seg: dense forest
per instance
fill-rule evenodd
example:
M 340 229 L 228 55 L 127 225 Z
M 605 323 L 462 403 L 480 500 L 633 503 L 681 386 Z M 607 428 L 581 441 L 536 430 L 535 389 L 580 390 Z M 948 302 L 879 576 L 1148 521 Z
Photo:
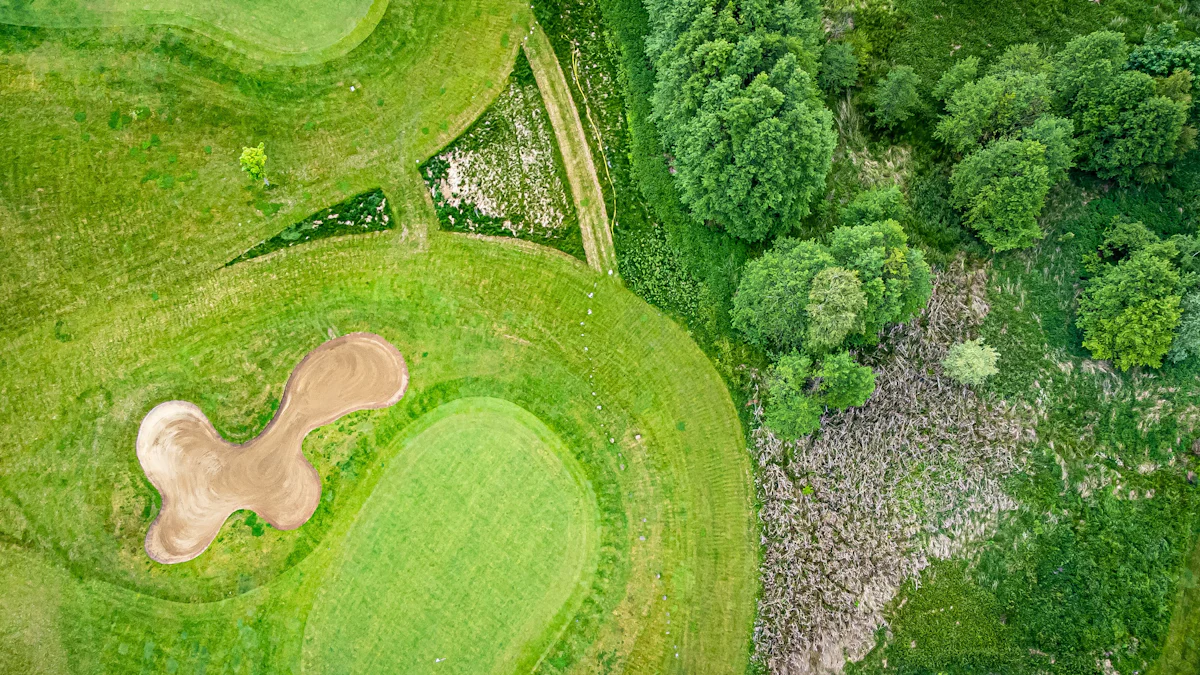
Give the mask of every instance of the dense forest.
M 1200 381 L 1200 156 L 1192 77 L 1200 63 L 1200 18 L 1184 3 L 937 0 L 598 0 L 537 0 L 535 10 L 563 58 L 583 64 L 571 84 L 592 117 L 591 141 L 606 161 L 605 196 L 617 211 L 615 235 L 623 279 L 640 295 L 687 324 L 742 403 L 756 467 L 763 549 L 753 668 L 766 672 L 1197 672 L 1200 662 L 1197 460 Z

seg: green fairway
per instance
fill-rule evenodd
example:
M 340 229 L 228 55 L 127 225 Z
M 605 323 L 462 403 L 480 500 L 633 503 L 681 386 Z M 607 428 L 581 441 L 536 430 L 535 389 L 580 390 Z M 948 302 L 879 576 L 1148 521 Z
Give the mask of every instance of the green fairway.
M 262 61 L 295 64 L 316 62 L 346 53 L 360 42 L 373 30 L 388 7 L 390 0 L 285 0 L 268 3 L 248 3 L 235 0 L 219 0 L 197 3 L 163 0 L 33 0 L 0 4 L 0 23 L 63 28 L 151 25 L 160 24 L 187 28 L 220 44 Z M 404 9 L 413 4 L 412 0 L 395 0 L 396 9 Z
M 531 670 L 572 611 L 561 611 L 584 571 L 597 535 L 594 498 L 568 449 L 538 419 L 507 401 L 480 397 L 445 404 L 414 423 L 416 436 L 406 441 L 364 507 L 341 550 L 342 559 L 327 580 L 306 629 L 310 654 L 305 660 L 314 673 L 375 673 L 385 664 L 398 672 L 508 673 Z
M 346 56 L 303 68 L 265 68 L 221 55 L 221 47 L 150 25 L 88 29 L 0 28 L 0 137 L 9 152 L 0 189 L 0 481 L 0 672 L 154 673 L 379 671 L 378 663 L 409 663 L 462 673 L 535 665 L 540 672 L 744 672 L 748 661 L 757 563 L 749 459 L 738 419 L 724 383 L 684 330 L 622 288 L 562 253 L 516 240 L 505 243 L 440 232 L 417 166 L 471 125 L 498 93 L 529 30 L 529 6 L 504 0 L 389 4 L 375 31 Z M 161 504 L 133 453 L 138 424 L 150 408 L 171 398 L 193 401 L 232 443 L 252 439 L 273 415 L 289 371 L 305 353 L 335 335 L 374 331 L 402 350 L 412 378 L 407 395 L 392 408 L 354 413 L 308 435 L 303 449 L 322 479 L 322 502 L 310 521 L 295 531 L 275 531 L 248 512 L 235 513 L 203 556 L 167 567 L 147 558 L 142 541 Z M 381 187 L 397 226 L 382 232 L 311 241 L 225 268 L 225 263 L 315 213 Z M 241 175 L 236 160 L 243 146 L 266 143 L 268 188 Z
M 60 576 L 61 595 L 5 597 L 24 611 L 64 616 L 53 636 L 76 672 L 126 672 L 243 659 L 262 665 L 252 672 L 300 671 L 305 643 L 317 659 L 327 620 L 343 602 L 360 607 L 381 595 L 377 575 L 358 576 L 353 565 L 420 565 L 421 558 L 346 561 L 346 552 L 417 526 L 399 512 L 410 495 L 391 491 L 402 469 L 423 415 L 459 398 L 484 397 L 507 400 L 538 419 L 568 448 L 597 498 L 595 581 L 571 598 L 582 548 L 545 554 L 546 546 L 571 546 L 524 522 L 490 535 L 538 557 L 531 568 L 502 566 L 513 581 L 531 573 L 542 585 L 503 600 L 528 606 L 532 625 L 487 624 L 503 602 L 471 588 L 471 574 L 440 566 L 425 573 L 446 586 L 396 611 L 472 616 L 483 623 L 472 640 L 495 644 L 498 651 L 470 658 L 502 659 L 512 648 L 554 670 L 571 665 L 591 672 L 601 661 L 621 663 L 632 672 L 740 672 L 745 666 L 753 606 L 755 551 L 747 460 L 736 415 L 717 375 L 682 330 L 624 290 L 556 251 L 432 232 L 428 253 L 397 246 L 398 235 L 325 240 L 222 270 L 204 283 L 73 315 L 71 340 L 58 341 L 49 322 L 4 343 L 3 359 L 4 480 L 6 536 L 27 551 L 2 553 L 6 566 L 25 566 L 21 577 Z M 269 418 L 292 363 L 330 335 L 361 330 L 379 333 L 407 355 L 412 379 L 408 394 L 394 408 L 356 413 L 310 435 L 304 449 L 323 479 L 323 503 L 310 522 L 296 531 L 256 530 L 243 513 L 230 520 L 208 552 L 193 561 L 168 567 L 150 562 L 140 547 L 156 508 L 157 494 L 141 478 L 132 449 L 140 417 L 162 399 L 194 400 L 228 439 L 251 438 Z M 568 483 L 548 505 L 569 461 L 530 481 L 537 459 L 515 453 L 479 494 L 510 493 L 535 512 L 579 509 L 581 491 Z M 371 624 L 359 646 L 390 647 L 415 635 L 393 621 Z M 493 467 L 481 466 L 457 476 L 419 474 L 449 489 Z M 463 565 L 500 564 L 486 538 Z M 454 608 L 437 599 L 478 598 L 477 606 Z M 440 631 L 429 644 L 462 644 Z M 420 471 L 452 470 L 448 461 L 431 463 Z M 347 575 L 374 582 L 346 583 Z

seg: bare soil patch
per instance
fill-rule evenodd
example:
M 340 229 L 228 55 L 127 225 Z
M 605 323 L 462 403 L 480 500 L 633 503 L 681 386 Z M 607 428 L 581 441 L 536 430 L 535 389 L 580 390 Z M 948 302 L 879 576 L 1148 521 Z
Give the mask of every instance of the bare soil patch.
M 216 536 L 225 520 L 236 511 L 249 508 L 277 529 L 292 530 L 305 523 L 315 511 L 321 497 L 321 478 L 302 453 L 302 441 L 309 432 L 356 410 L 383 408 L 397 403 L 408 387 L 408 373 L 405 361 L 397 349 L 381 337 L 368 333 L 354 333 L 329 341 L 314 349 L 298 364 L 286 384 L 278 411 L 260 435 L 242 446 L 225 442 L 198 407 L 186 401 L 169 401 L 155 407 L 142 421 L 136 445 L 138 458 L 149 480 L 162 495 L 162 510 L 147 532 L 145 548 L 151 559 L 169 564 L 187 561 L 201 554 Z

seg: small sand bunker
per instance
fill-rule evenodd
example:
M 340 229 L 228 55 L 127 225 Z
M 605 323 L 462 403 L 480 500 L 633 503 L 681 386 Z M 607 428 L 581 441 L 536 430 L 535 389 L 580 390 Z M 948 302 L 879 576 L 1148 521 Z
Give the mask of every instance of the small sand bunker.
M 302 441 L 309 432 L 356 410 L 382 408 L 399 402 L 408 385 L 407 366 L 400 352 L 382 337 L 368 333 L 354 333 L 326 342 L 309 353 L 296 367 L 285 386 L 278 412 L 258 437 L 240 446 L 226 442 L 196 405 L 183 401 L 169 401 L 156 406 L 142 421 L 136 444 L 137 456 L 149 480 L 162 494 L 162 510 L 147 532 L 145 547 L 151 559 L 169 564 L 187 561 L 200 555 L 214 539 L 226 519 L 236 510 L 251 509 L 278 530 L 292 530 L 307 522 L 320 502 L 321 478 L 302 453 Z

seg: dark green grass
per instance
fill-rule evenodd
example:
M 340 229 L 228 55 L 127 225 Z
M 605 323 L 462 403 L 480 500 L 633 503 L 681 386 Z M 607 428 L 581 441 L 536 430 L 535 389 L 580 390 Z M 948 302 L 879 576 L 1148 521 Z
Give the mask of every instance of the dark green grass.
M 353 197 L 336 205 L 322 210 L 288 227 L 276 235 L 254 246 L 227 264 L 231 265 L 299 244 L 323 238 L 384 231 L 395 228 L 395 218 L 382 191 L 377 189 Z

